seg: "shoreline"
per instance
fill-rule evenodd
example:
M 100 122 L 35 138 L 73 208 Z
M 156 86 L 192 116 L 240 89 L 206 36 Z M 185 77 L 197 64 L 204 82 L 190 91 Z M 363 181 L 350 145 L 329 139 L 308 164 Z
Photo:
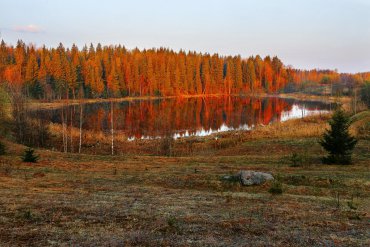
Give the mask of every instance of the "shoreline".
M 225 94 L 218 94 L 196 95 L 189 95 L 167 96 L 144 96 L 130 97 L 112 98 L 78 99 L 62 100 L 58 100 L 51 102 L 43 102 L 40 100 L 32 100 L 27 104 L 31 110 L 40 109 L 44 110 L 49 109 L 56 109 L 65 106 L 70 105 L 89 104 L 109 102 L 120 102 L 142 100 L 174 99 L 177 98 L 200 98 L 223 97 L 243 97 L 266 98 L 281 98 L 311 101 L 316 101 L 330 103 L 342 103 L 344 106 L 350 102 L 350 97 L 346 96 L 339 97 L 327 96 L 323 96 L 309 95 L 301 93 L 279 94 L 257 93 L 250 93 L 248 94 L 233 94 L 229 95 Z

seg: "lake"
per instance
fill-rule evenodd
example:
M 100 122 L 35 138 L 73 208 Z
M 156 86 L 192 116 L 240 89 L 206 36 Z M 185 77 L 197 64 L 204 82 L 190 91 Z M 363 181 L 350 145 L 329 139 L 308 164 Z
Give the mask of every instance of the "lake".
M 104 102 L 69 106 L 57 109 L 35 111 L 41 118 L 54 123 L 62 123 L 62 119 L 76 128 L 80 128 L 80 123 L 83 130 L 101 131 L 109 134 L 112 128 L 112 118 L 115 135 L 123 135 L 130 141 L 137 139 L 153 139 L 171 135 L 175 138 L 194 136 L 206 136 L 215 133 L 233 130 L 249 130 L 258 125 L 267 125 L 274 122 L 280 122 L 295 118 L 299 118 L 314 114 L 328 113 L 332 107 L 328 103 L 279 98 L 275 97 L 260 98 L 246 97 L 194 97 L 192 98 L 178 98 L 147 100 L 139 100 L 116 102 Z

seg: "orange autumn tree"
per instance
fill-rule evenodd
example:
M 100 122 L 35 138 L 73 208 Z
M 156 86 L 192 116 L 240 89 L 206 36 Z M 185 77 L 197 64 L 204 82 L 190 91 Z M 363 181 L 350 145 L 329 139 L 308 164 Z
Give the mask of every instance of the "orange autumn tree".
M 308 82 L 316 84 L 329 84 L 341 82 L 347 83 L 368 80 L 369 75 L 365 73 L 355 75 L 349 74 L 340 74 L 336 71 L 326 70 L 299 70 L 286 65 L 277 57 L 267 56 L 263 58 L 257 55 L 246 58 L 239 56 L 224 56 L 181 51 L 177 52 L 166 48 L 143 50 L 136 49 L 128 50 L 123 45 L 113 46 L 102 46 L 101 44 L 84 46 L 80 51 L 76 45 L 66 49 L 61 42 L 57 48 L 37 48 L 33 45 L 26 45 L 23 41 L 18 41 L 15 47 L 2 41 L 0 45 L 0 82 L 19 85 L 29 97 L 48 99 L 75 98 L 77 94 L 89 98 L 135 96 L 156 96 L 221 94 L 226 95 L 255 92 L 264 92 L 273 93 L 282 91 L 288 85 L 300 85 Z

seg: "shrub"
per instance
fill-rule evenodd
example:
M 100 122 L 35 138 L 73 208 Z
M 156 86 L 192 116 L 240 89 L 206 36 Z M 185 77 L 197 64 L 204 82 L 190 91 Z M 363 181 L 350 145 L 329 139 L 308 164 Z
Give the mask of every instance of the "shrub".
M 290 166 L 293 167 L 299 167 L 303 165 L 303 160 L 304 160 L 303 156 L 297 153 L 292 153 L 292 154 L 289 158 L 290 162 L 291 162 Z
M 157 89 L 157 90 L 154 91 L 154 95 L 157 97 L 161 97 L 162 95 L 161 91 Z
M 363 86 L 361 90 L 361 100 L 365 103 L 368 108 L 370 108 L 370 82 L 366 82 Z
M 40 157 L 34 154 L 34 150 L 30 148 L 27 148 L 24 152 L 24 153 L 22 157 L 23 162 L 27 162 L 36 163 L 38 160 L 39 158 Z
M 282 183 L 280 181 L 276 180 L 271 184 L 271 186 L 268 191 L 270 193 L 274 195 L 282 194 L 283 192 Z
M 171 135 L 167 135 L 163 137 L 162 137 L 160 141 L 159 148 L 160 148 L 159 152 L 161 155 L 168 156 L 172 156 L 173 154 L 174 139 L 173 138 Z
M 5 153 L 5 146 L 1 141 L 0 143 L 0 155 L 4 155 Z
M 27 209 L 29 210 L 24 211 L 22 217 L 26 220 L 31 221 L 34 217 L 31 211 L 32 210 Z
M 181 233 L 181 230 L 180 225 L 178 219 L 174 216 L 170 216 L 167 220 L 167 230 L 170 232 Z

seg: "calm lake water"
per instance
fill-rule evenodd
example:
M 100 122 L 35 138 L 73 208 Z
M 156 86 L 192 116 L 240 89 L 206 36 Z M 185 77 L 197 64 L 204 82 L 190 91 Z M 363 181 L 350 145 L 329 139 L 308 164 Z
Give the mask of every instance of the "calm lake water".
M 233 130 L 249 130 L 258 125 L 267 125 L 273 122 L 303 117 L 308 115 L 326 113 L 332 108 L 329 104 L 318 102 L 299 101 L 292 99 L 273 98 L 229 97 L 209 97 L 205 98 L 181 98 L 150 100 L 140 100 L 117 102 L 110 102 L 76 105 L 57 109 L 40 111 L 42 118 L 55 123 L 61 123 L 63 119 L 76 128 L 80 128 L 80 120 L 82 120 L 82 130 L 102 131 L 108 134 L 112 127 L 112 118 L 115 135 L 125 135 L 128 140 L 143 139 L 152 139 L 170 135 L 175 138 L 191 136 L 206 136 L 215 133 Z

